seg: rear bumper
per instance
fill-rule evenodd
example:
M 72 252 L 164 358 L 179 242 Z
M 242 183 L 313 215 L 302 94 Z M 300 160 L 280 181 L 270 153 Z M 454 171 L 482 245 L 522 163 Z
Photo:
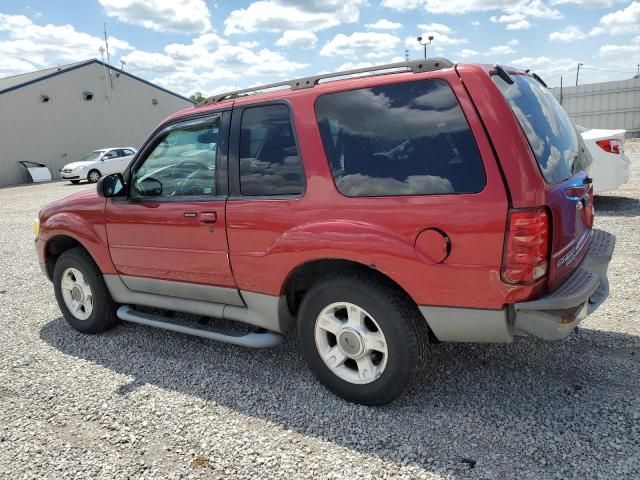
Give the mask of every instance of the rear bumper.
M 607 276 L 608 265 L 612 257 L 615 244 L 615 237 L 610 233 L 600 230 L 594 230 L 589 251 L 581 264 L 564 283 L 554 291 L 536 300 L 526 302 L 516 303 L 513 308 L 515 314 L 514 329 L 514 334 L 530 334 L 548 340 L 560 339 L 566 337 L 576 325 L 599 307 L 607 297 L 609 292 L 609 284 Z
M 508 343 L 517 335 L 531 335 L 547 340 L 554 340 L 564 338 L 585 318 L 599 307 L 609 295 L 609 285 L 607 274 L 608 266 L 612 256 L 615 244 L 615 237 L 610 233 L 599 230 L 594 230 L 588 253 L 580 265 L 565 282 L 555 290 L 535 300 L 510 305 L 500 310 L 491 310 L 445 307 L 419 306 L 420 310 L 434 334 L 440 341 L 461 342 L 489 342 Z

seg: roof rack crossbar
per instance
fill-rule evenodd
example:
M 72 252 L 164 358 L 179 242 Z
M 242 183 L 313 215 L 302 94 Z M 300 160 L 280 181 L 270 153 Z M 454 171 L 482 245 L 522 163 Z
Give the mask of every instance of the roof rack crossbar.
M 445 68 L 449 68 L 454 65 L 450 60 L 443 58 L 430 58 L 430 59 L 407 61 L 367 67 L 315 75 L 307 77 L 237 90 L 211 96 L 202 102 L 201 105 L 212 104 L 228 99 L 235 98 L 240 95 L 259 92 L 274 89 L 281 87 L 288 87 L 293 90 L 312 88 L 322 80 L 326 79 L 366 73 L 376 74 L 376 72 L 383 73 L 389 70 L 399 70 L 403 69 L 415 73 L 437 70 Z

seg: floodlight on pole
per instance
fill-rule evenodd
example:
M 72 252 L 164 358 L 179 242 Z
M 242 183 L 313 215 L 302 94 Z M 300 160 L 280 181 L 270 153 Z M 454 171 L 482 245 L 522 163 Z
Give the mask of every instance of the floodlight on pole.
M 433 35 L 430 35 L 427 37 L 428 41 L 426 42 L 422 43 L 423 38 L 422 36 L 418 36 L 417 39 L 418 43 L 424 47 L 424 57 L 426 60 L 427 56 L 426 49 L 428 44 L 429 44 L 433 41 L 434 37 Z

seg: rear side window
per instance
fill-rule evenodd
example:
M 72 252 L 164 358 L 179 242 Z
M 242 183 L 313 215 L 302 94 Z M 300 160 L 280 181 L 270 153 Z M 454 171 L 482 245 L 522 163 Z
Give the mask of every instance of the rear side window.
M 296 143 L 288 108 L 284 105 L 269 105 L 258 107 L 248 108 L 242 113 L 240 140 L 240 188 L 243 195 L 261 196 L 266 195 L 295 195 L 302 194 L 305 188 L 305 178 Z
M 513 84 L 509 84 L 495 74 L 492 78 L 507 100 L 526 136 L 539 166 L 546 181 L 552 184 L 557 183 L 569 177 L 588 166 L 588 159 L 580 149 L 578 135 L 574 126 L 568 115 L 549 90 L 543 87 L 533 78 L 527 75 L 518 75 L 512 74 Z
M 484 188 L 486 181 L 482 160 L 471 132 L 457 100 L 448 84 L 441 80 L 425 80 L 322 95 L 317 99 L 316 115 L 324 147 L 338 190 L 346 196 L 375 196 L 477 193 Z

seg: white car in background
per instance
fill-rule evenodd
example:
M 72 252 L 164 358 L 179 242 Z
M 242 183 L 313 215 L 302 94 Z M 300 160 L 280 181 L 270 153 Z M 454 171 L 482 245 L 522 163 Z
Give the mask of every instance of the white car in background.
M 630 160 L 624 153 L 623 147 L 626 130 L 588 129 L 584 127 L 576 126 L 594 160 L 587 170 L 588 175 L 593 179 L 594 194 L 618 189 L 629 180 L 630 170 Z
M 97 182 L 101 176 L 116 173 L 123 173 L 137 150 L 132 147 L 115 147 L 96 150 L 85 156 L 80 161 L 71 163 L 64 166 L 61 172 L 62 178 L 76 184 L 85 179 L 91 183 Z

